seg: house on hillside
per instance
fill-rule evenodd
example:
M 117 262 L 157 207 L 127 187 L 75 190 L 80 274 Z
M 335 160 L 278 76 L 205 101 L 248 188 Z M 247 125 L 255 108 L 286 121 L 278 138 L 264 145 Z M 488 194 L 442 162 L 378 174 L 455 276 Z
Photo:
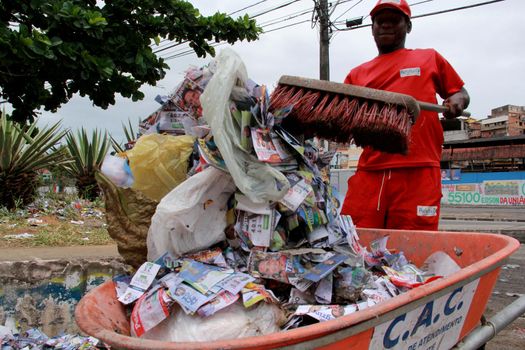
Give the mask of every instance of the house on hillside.
M 525 106 L 506 105 L 491 110 L 491 114 L 488 118 L 481 120 L 481 137 L 485 138 L 489 137 L 512 136 L 516 136 L 525 134 Z

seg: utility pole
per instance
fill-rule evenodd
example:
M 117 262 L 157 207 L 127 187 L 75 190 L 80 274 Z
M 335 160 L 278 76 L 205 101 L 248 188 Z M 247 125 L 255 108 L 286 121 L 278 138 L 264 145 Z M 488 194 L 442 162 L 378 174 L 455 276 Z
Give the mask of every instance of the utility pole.
M 319 0 L 318 8 L 317 9 L 319 21 L 320 29 L 320 80 L 330 80 L 329 52 L 329 43 L 330 39 L 329 30 L 329 21 L 328 0 Z

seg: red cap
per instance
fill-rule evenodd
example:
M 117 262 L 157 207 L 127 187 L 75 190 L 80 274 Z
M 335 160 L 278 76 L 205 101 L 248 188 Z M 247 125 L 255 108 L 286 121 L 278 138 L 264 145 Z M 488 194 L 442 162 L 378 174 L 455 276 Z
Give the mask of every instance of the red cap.
M 375 14 L 381 10 L 386 9 L 392 9 L 397 10 L 409 17 L 411 17 L 411 11 L 409 6 L 406 0 L 379 0 L 373 9 L 371 11 L 369 16 L 374 17 Z

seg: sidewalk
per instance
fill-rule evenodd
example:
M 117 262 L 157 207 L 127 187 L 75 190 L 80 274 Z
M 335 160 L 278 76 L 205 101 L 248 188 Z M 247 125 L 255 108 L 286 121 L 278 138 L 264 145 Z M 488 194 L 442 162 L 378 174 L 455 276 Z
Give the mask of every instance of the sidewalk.
M 15 248 L 8 248 L 0 249 L 0 261 L 26 261 L 36 259 L 47 260 L 70 259 L 117 258 L 121 257 L 118 253 L 116 245 L 106 245 L 104 246 L 78 246 L 56 247 Z
M 488 221 L 492 221 L 525 222 L 525 207 L 513 207 L 491 206 L 446 205 L 442 205 L 441 210 L 441 220 L 465 220 Z
M 444 231 L 479 232 L 495 233 L 504 234 L 518 239 L 520 242 L 525 243 L 525 207 L 477 206 L 460 206 L 444 205 L 441 210 L 439 230 Z

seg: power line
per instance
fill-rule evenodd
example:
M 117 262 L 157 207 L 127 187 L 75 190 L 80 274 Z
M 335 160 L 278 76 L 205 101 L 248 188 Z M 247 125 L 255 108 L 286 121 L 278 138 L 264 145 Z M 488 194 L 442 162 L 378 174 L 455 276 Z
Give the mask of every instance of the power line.
M 304 15 L 315 9 L 315 6 L 310 8 L 290 13 L 290 14 L 274 18 L 261 24 L 262 29 L 279 24 Z M 168 60 L 189 55 L 194 53 L 193 49 L 184 47 L 172 52 L 161 58 Z M 304 20 L 285 25 L 267 30 L 263 30 L 263 34 L 269 33 L 287 28 L 309 22 L 309 20 Z M 287 6 L 300 0 L 293 0 L 267 10 L 265 10 L 257 14 L 250 17 L 250 19 Z M 332 10 L 332 14 L 335 9 L 335 6 L 355 0 L 344 0 L 342 1 L 338 1 Z M 154 52 L 156 53 L 179 45 L 185 43 L 183 42 Z M 360 3 L 362 0 L 359 1 L 344 12 L 346 13 Z M 425 0 L 411 5 L 417 5 L 421 3 L 428 2 L 434 0 Z M 249 6 L 250 7 L 260 3 L 259 2 Z M 215 43 L 212 47 L 216 47 Z M 338 18 L 345 14 L 343 13 Z M 237 12 L 243 9 L 236 11 Z
M 334 22 L 352 9 L 356 6 L 362 2 L 362 0 L 359 0 L 359 1 L 344 12 L 336 18 L 335 18 Z
M 286 3 L 263 11 L 257 14 L 250 16 L 250 19 L 252 19 L 260 16 L 277 10 L 288 6 L 302 0 L 292 0 Z
M 491 4 L 504 1 L 506 0 L 491 0 L 493 1 L 488 1 L 486 2 L 469 5 L 446 10 L 438 11 L 431 13 L 420 15 L 414 16 L 411 18 L 419 18 L 434 15 L 446 13 L 456 11 L 473 8 Z
M 195 53 L 193 49 L 192 50 L 191 48 L 186 50 L 168 57 L 163 58 L 165 61 L 168 60 L 185 56 L 190 55 Z M 214 48 L 220 46 L 227 44 L 226 42 L 222 42 L 218 43 L 215 43 L 211 45 L 210 46 Z
M 240 9 L 235 11 L 228 14 L 228 16 L 230 16 L 236 13 L 243 11 L 247 9 L 255 6 L 265 2 L 269 0 L 262 0 L 253 4 Z
M 362 0 L 359 1 L 359 2 L 348 9 L 342 14 L 338 16 L 335 20 L 331 22 L 332 26 L 337 30 L 342 30 L 336 27 L 337 24 L 346 24 L 346 20 L 337 22 L 337 20 L 360 3 Z M 411 8 L 418 5 L 425 3 L 431 2 L 434 0 L 425 0 L 410 4 L 410 6 Z M 369 14 L 365 16 L 363 16 L 362 20 L 363 20 L 369 17 Z
M 412 19 L 425 17 L 435 15 L 451 12 L 473 8 L 491 4 L 504 1 L 506 0 L 493 0 L 480 3 L 465 6 L 443 10 L 415 16 L 412 17 Z M 264 34 L 294 26 L 311 21 L 309 20 L 305 20 L 276 28 L 263 32 Z M 189 49 L 169 57 L 166 57 L 165 60 L 167 60 L 180 57 L 194 53 L 193 49 Z M 338 29 L 340 31 L 350 30 L 355 29 L 367 27 L 371 26 L 371 24 L 364 25 L 358 26 L 352 28 Z M 415 3 L 410 6 L 418 5 L 427 2 L 434 1 L 432 0 L 426 0 Z M 225 43 L 221 43 L 211 46 L 215 47 Z M 271 25 L 275 24 L 280 22 L 276 22 Z M 352 0 L 348 0 L 344 2 L 351 1 Z
M 194 54 L 194 50 L 192 49 L 185 49 L 187 50 L 182 50 L 170 56 L 164 57 L 162 58 L 166 61 L 172 59 Z M 266 31 L 262 32 L 265 34 L 290 27 L 305 23 L 310 22 L 309 18 L 308 20 L 304 20 L 299 22 L 297 22 L 283 26 Z M 225 42 L 220 43 L 213 44 L 210 46 L 214 47 L 218 47 L 217 46 L 226 44 Z
M 166 50 L 183 44 L 188 42 L 190 40 L 185 40 L 178 43 L 174 44 L 168 39 L 163 39 L 160 43 L 168 41 L 167 45 L 163 47 L 156 47 L 158 48 L 152 52 L 155 53 L 161 52 Z M 234 14 L 247 9 L 268 1 L 269 0 L 262 0 L 253 4 L 240 9 L 229 13 L 226 15 L 230 16 Z
M 293 26 L 307 22 L 307 21 L 296 22 L 294 23 L 269 30 L 264 30 L 264 29 L 290 20 L 304 15 L 310 12 L 314 8 L 312 8 L 296 11 L 284 16 L 278 17 L 263 23 L 260 27 L 263 29 L 263 33 L 267 33 Z M 167 59 L 175 57 L 178 57 L 179 54 L 191 53 L 192 52 L 191 48 L 189 51 L 187 47 L 181 47 L 180 49 L 173 51 L 164 54 L 165 56 L 161 58 Z M 154 51 L 154 53 L 158 53 L 175 47 L 185 43 L 186 42 L 182 42 L 176 44 L 164 47 L 161 49 Z M 279 7 L 288 5 L 299 0 L 294 0 L 296 1 L 289 2 L 279 6 Z
M 263 32 L 265 33 L 265 34 L 282 29 L 297 25 L 304 23 L 310 22 L 309 18 L 308 20 L 305 20 L 291 24 L 280 27 Z
M 190 49 L 186 48 L 182 48 L 182 49 L 176 52 L 173 52 L 171 56 L 161 57 L 165 60 L 168 60 L 181 57 L 192 54 L 194 54 L 194 50 L 190 48 Z M 308 20 L 305 20 L 293 23 L 279 27 L 268 30 L 263 32 L 263 34 L 267 34 L 276 31 L 290 27 L 305 23 L 310 22 L 309 18 Z M 224 42 L 220 43 L 216 43 L 211 45 L 213 47 L 218 47 L 216 46 L 227 44 Z
M 425 0 L 421 1 L 418 2 L 414 3 L 413 3 L 409 5 L 411 8 L 415 6 L 429 2 L 431 2 L 434 0 Z M 364 16 L 363 20 L 369 17 L 370 15 L 371 14 L 366 14 L 368 15 Z
M 310 13 L 314 8 L 315 7 L 310 7 L 307 9 L 301 10 L 290 14 L 274 18 L 265 22 L 262 22 L 258 25 L 263 26 L 267 26 L 282 22 L 283 21 L 289 20 L 289 19 L 298 17 L 305 14 Z
M 460 7 L 437 11 L 424 14 L 420 15 L 412 16 L 411 19 L 415 19 L 425 17 L 436 15 L 463 10 L 478 7 L 495 3 L 504 1 L 506 0 L 491 0 L 493 1 L 488 1 L 469 5 Z M 361 25 L 349 28 L 338 29 L 336 30 L 343 31 L 358 29 L 372 26 L 372 24 L 363 24 L 365 25 Z
M 236 13 L 243 11 L 247 9 L 268 1 L 269 0 L 261 0 L 253 4 L 232 12 L 228 13 L 228 16 L 230 16 Z M 168 39 L 162 39 L 159 44 L 167 41 L 170 42 L 172 42 Z M 183 41 L 185 42 L 179 43 L 180 44 L 181 44 L 188 41 Z M 154 44 L 150 45 L 153 46 L 153 45 Z M 159 46 L 158 44 L 157 46 Z
M 260 16 L 283 8 L 302 0 L 292 0 L 283 4 L 264 10 L 261 12 L 257 14 L 249 16 L 251 20 L 252 19 Z M 170 49 L 188 42 L 188 40 L 175 44 L 171 45 L 169 45 L 164 47 L 153 51 L 153 53 L 157 53 Z M 260 1 L 251 5 L 246 8 L 251 7 L 266 1 Z M 228 15 L 244 10 L 242 9 L 233 12 Z

